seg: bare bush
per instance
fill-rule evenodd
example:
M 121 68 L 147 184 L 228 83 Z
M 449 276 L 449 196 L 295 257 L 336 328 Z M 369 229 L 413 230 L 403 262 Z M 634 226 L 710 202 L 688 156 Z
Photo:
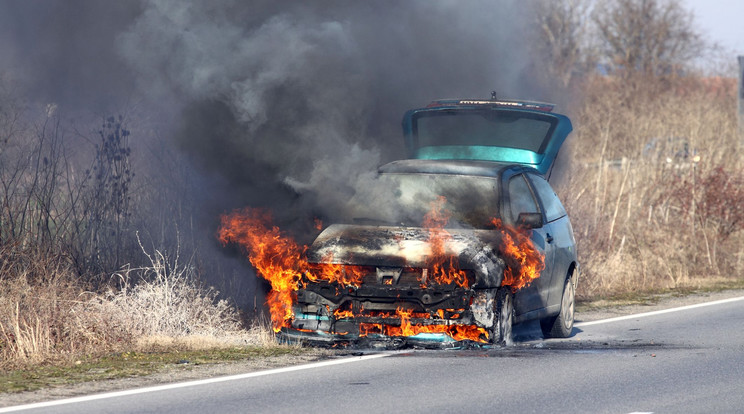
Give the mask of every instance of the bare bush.
M 166 254 L 156 250 L 151 254 L 142 249 L 150 260 L 151 266 L 135 268 L 126 267 L 114 275 L 115 287 L 110 288 L 103 294 L 82 304 L 74 310 L 82 330 L 101 335 L 97 330 L 88 327 L 106 326 L 109 340 L 146 341 L 156 338 L 185 341 L 202 338 L 195 342 L 216 343 L 236 342 L 245 344 L 257 342 L 242 327 L 237 310 L 226 300 L 217 298 L 217 291 L 200 286 L 194 266 L 189 262 L 181 263 L 179 253 L 175 254 L 172 259 Z M 97 319 L 92 321 L 89 315 L 95 315 Z
M 744 177 L 738 167 L 739 163 L 735 97 L 725 83 L 734 80 L 706 79 L 692 77 L 659 79 L 651 77 L 638 77 L 639 92 L 631 95 L 625 88 L 625 83 L 616 78 L 600 77 L 588 83 L 582 108 L 574 118 L 577 126 L 572 147 L 575 163 L 560 188 L 573 219 L 586 282 L 579 293 L 584 297 L 603 296 L 638 290 L 650 290 L 699 285 L 708 280 L 734 275 L 741 270 L 741 206 L 744 199 L 739 184 Z
M 242 328 L 235 307 L 223 300 L 217 300 L 217 291 L 201 287 L 199 273 L 191 260 L 187 263 L 178 263 L 178 254 L 171 263 L 165 251 L 179 250 L 179 226 L 189 231 L 189 258 L 196 252 L 193 222 L 193 205 L 186 201 L 193 189 L 172 188 L 175 178 L 155 175 L 136 181 L 130 141 L 131 135 L 123 117 L 106 117 L 95 131 L 87 123 L 76 125 L 65 122 L 53 104 L 42 107 L 33 106 L 15 97 L 0 81 L 0 364 L 25 364 L 110 351 L 152 342 L 179 344 L 183 346 L 270 343 L 259 324 L 246 331 Z M 135 228 L 149 229 L 147 235 L 158 247 L 152 255 L 144 254 L 135 235 Z M 157 172 L 170 171 L 174 165 L 187 170 L 181 162 L 160 158 Z M 121 269 L 110 279 L 112 269 Z
M 591 71 L 596 59 L 589 41 L 588 29 L 589 11 L 591 4 L 589 0 L 532 0 L 530 4 L 537 30 L 534 32 L 533 47 L 549 64 L 544 66 L 551 80 L 557 80 L 563 88 L 567 88 L 577 76 L 581 76 Z
M 704 43 L 694 24 L 694 14 L 686 9 L 679 0 L 602 0 L 596 3 L 594 11 L 594 20 L 604 47 L 607 67 L 616 72 L 628 74 L 635 72 L 657 76 L 673 73 L 700 55 L 704 47 Z
M 89 148 L 90 152 L 86 154 L 84 138 L 71 139 L 70 131 L 59 116 L 55 104 L 40 108 L 25 104 L 9 95 L 0 94 L 0 216 L 0 244 L 16 243 L 21 246 L 61 253 L 70 258 L 79 276 L 87 281 L 95 279 L 131 260 L 137 252 L 132 229 L 129 225 L 132 213 L 130 186 L 134 175 L 129 162 L 130 150 L 127 143 L 129 132 L 123 127 L 123 118 L 108 117 L 98 132 L 99 142 Z
M 0 366 L 15 366 L 78 357 L 84 354 L 99 354 L 116 350 L 149 348 L 173 348 L 200 349 L 240 345 L 265 345 L 276 343 L 267 324 L 257 324 L 247 329 L 243 328 L 237 310 L 225 300 L 216 300 L 217 292 L 200 286 L 189 263 L 180 264 L 177 254 L 173 261 L 168 261 L 168 256 L 157 251 L 149 256 L 152 266 L 123 270 L 114 275 L 119 283 L 100 294 L 88 291 L 79 283 L 69 259 L 44 252 L 24 251 L 6 246 L 0 250 L 0 350 Z
M 72 271 L 69 260 L 59 255 L 52 255 L 45 251 L 24 250 L 18 246 L 7 245 L 0 248 L 0 362 L 40 363 L 56 355 L 71 354 L 85 349 L 88 345 L 81 341 L 77 331 L 71 329 L 71 309 L 79 302 L 82 289 Z

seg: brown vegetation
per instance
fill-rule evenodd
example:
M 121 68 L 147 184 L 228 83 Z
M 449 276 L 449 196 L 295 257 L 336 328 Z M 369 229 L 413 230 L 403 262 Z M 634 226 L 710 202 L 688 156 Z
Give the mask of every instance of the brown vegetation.
M 587 82 L 583 91 L 584 101 L 573 118 L 577 128 L 570 144 L 573 159 L 566 177 L 559 188 L 574 223 L 584 278 L 579 293 L 584 298 L 688 286 L 701 286 L 722 278 L 736 277 L 742 271 L 742 240 L 744 193 L 739 150 L 740 137 L 737 132 L 736 103 L 734 79 L 725 80 L 727 87 L 719 88 L 720 79 L 715 82 L 694 76 L 664 78 L 639 76 L 624 80 L 598 76 Z
M 135 177 L 135 167 L 129 141 L 130 133 L 123 116 L 106 117 L 92 133 L 83 132 L 57 115 L 55 105 L 35 107 L 4 89 L 10 83 L 0 83 L 0 369 L 17 366 L 75 359 L 83 355 L 98 355 L 114 351 L 148 349 L 164 345 L 188 348 L 269 343 L 269 329 L 249 321 L 247 330 L 235 306 L 219 296 L 214 288 L 206 288 L 197 268 L 192 237 L 181 238 L 179 228 L 193 218 L 183 204 L 183 198 L 169 197 L 168 191 L 183 191 L 180 180 L 171 177 L 165 185 L 156 185 L 152 179 L 167 177 L 178 165 L 164 157 L 150 167 L 149 174 Z M 145 249 L 137 233 L 138 228 L 145 234 L 149 249 Z M 186 261 L 179 254 L 183 246 L 188 252 Z
M 200 287 L 191 263 L 181 264 L 157 251 L 150 255 L 150 266 L 116 272 L 109 287 L 99 292 L 89 291 L 74 271 L 69 259 L 62 256 L 5 246 L 1 252 L 0 283 L 0 369 L 47 362 L 64 362 L 85 355 L 101 355 L 107 352 L 162 349 L 204 349 L 241 345 L 265 345 L 273 342 L 268 327 L 256 324 L 248 330 L 244 329 L 236 309 L 224 300 L 217 300 L 215 291 Z

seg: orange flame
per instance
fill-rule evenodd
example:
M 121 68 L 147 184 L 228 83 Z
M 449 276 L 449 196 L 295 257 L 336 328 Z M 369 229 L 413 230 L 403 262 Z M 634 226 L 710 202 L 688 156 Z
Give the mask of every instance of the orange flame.
M 410 320 L 412 316 L 416 316 L 412 310 L 407 310 L 399 307 L 393 317 L 401 318 L 400 326 L 365 323 L 360 323 L 360 336 L 367 336 L 371 334 L 380 334 L 388 336 L 414 336 L 421 333 L 434 333 L 445 334 L 457 341 L 468 340 L 479 342 L 486 342 L 488 335 L 487 331 L 483 328 L 472 325 L 413 325 Z
M 279 332 L 282 327 L 289 327 L 294 316 L 292 306 L 304 275 L 311 281 L 321 280 L 338 283 L 343 286 L 360 286 L 364 272 L 363 267 L 334 264 L 309 265 L 304 256 L 307 246 L 300 246 L 291 238 L 282 234 L 279 228 L 271 224 L 271 214 L 258 209 L 245 208 L 222 216 L 218 236 L 223 245 L 234 243 L 243 248 L 260 276 L 270 282 L 271 290 L 267 296 L 267 302 L 270 312 L 274 331 Z
M 280 228 L 270 225 L 271 217 L 269 213 L 255 209 L 246 208 L 222 216 L 218 237 L 223 244 L 235 243 L 242 247 L 248 254 L 251 263 L 256 269 L 259 275 L 271 283 L 271 289 L 267 298 L 274 330 L 278 332 L 281 328 L 289 325 L 294 315 L 292 309 L 294 293 L 298 290 L 302 274 L 307 267 L 307 263 L 302 256 L 307 247 L 301 247 L 292 239 L 281 234 Z
M 308 270 L 313 270 L 304 274 L 310 282 L 316 282 L 321 280 L 339 284 L 343 286 L 359 286 L 365 273 L 364 267 L 360 266 L 326 263 L 321 264 L 308 264 Z M 330 262 L 333 257 L 325 257 L 324 261 Z
M 336 320 L 349 318 L 353 318 L 354 314 L 352 310 L 346 310 L 336 309 L 333 313 L 334 317 Z
M 422 225 L 428 230 L 429 234 L 428 244 L 431 250 L 431 255 L 427 261 L 431 276 L 436 283 L 443 284 L 449 284 L 454 283 L 464 288 L 468 288 L 468 283 L 465 272 L 459 269 L 454 256 L 446 254 L 445 247 L 446 242 L 451 239 L 451 234 L 444 229 L 450 218 L 451 212 L 445 209 L 446 198 L 443 196 L 439 196 L 436 201 L 432 202 L 430 210 L 424 217 Z
M 504 226 L 501 220 L 493 218 L 492 223 L 502 235 L 502 256 L 506 263 L 507 267 L 504 272 L 504 277 L 502 282 L 502 286 L 511 286 L 513 291 L 515 291 L 529 285 L 534 280 L 538 278 L 545 267 L 544 260 L 544 255 L 537 249 L 526 231 L 509 226 Z
M 282 327 L 290 327 L 294 316 L 292 306 L 296 298 L 296 292 L 304 282 L 303 274 L 310 283 L 321 280 L 345 286 L 360 286 L 364 275 L 370 270 L 360 266 L 333 264 L 309 264 L 304 257 L 307 246 L 300 246 L 292 239 L 282 234 L 279 228 L 271 224 L 271 215 L 263 210 L 245 208 L 222 216 L 217 238 L 224 244 L 234 243 L 244 249 L 259 275 L 270 282 L 271 290 L 267 296 L 274 331 L 279 332 Z M 451 214 L 444 208 L 446 198 L 440 197 L 425 216 L 423 225 L 429 232 L 431 255 L 427 261 L 428 269 L 423 269 L 423 284 L 432 281 L 441 284 L 454 283 L 464 288 L 468 287 L 466 273 L 457 267 L 456 258 L 446 253 L 446 244 L 452 237 L 444 228 Z M 501 249 L 507 265 L 502 285 L 512 287 L 515 291 L 536 279 L 544 268 L 544 257 L 535 247 L 527 233 L 502 224 L 500 220 L 493 218 L 492 223 L 503 236 Z M 395 313 L 376 315 L 385 318 L 400 318 L 400 326 L 364 323 L 359 326 L 361 336 L 377 333 L 392 336 L 412 336 L 421 333 L 440 333 L 448 335 L 456 340 L 470 340 L 483 343 L 488 337 L 487 331 L 474 325 L 416 325 L 411 323 L 411 317 L 422 318 L 430 317 L 428 313 L 417 313 L 399 307 Z M 350 310 L 335 309 L 334 314 L 335 319 L 352 318 L 358 316 Z M 444 310 L 437 314 L 444 320 Z M 451 318 L 458 318 L 460 313 L 454 313 Z

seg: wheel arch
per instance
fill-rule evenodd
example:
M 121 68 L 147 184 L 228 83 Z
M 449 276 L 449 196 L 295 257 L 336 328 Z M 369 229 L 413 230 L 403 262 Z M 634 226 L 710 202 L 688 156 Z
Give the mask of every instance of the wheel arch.
M 572 261 L 568 268 L 564 281 L 573 276 L 573 280 L 574 288 L 576 288 L 578 284 L 578 280 L 580 275 L 580 267 L 577 261 Z

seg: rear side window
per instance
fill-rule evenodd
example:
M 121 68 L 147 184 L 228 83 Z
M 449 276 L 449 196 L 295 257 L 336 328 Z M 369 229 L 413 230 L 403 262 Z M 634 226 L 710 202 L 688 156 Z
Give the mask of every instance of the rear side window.
M 540 199 L 541 199 L 545 210 L 545 215 L 548 222 L 551 222 L 567 215 L 567 214 L 562 204 L 552 188 L 549 184 L 543 177 L 532 174 L 529 174 L 530 178 Z
M 517 218 L 520 213 L 538 213 L 539 209 L 532 192 L 523 174 L 519 174 L 511 178 L 509 182 L 509 199 L 512 222 L 516 222 Z

